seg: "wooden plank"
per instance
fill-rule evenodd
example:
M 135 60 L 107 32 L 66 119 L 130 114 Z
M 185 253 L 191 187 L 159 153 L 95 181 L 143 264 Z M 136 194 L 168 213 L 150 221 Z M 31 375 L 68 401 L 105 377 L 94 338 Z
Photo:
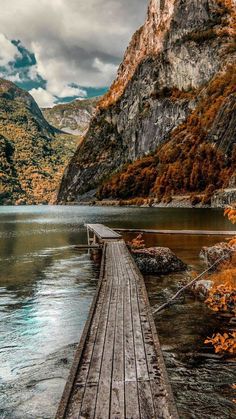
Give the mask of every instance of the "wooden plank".
M 88 417 L 94 417 L 95 412 L 96 408 L 96 403 L 98 395 L 98 388 L 100 380 L 100 373 L 103 353 L 104 351 L 104 342 L 107 326 L 107 321 L 111 299 L 111 295 L 113 290 L 112 285 L 112 272 L 110 248 L 107 246 L 106 260 L 107 260 L 106 268 L 104 273 L 106 278 L 107 286 L 105 298 L 102 302 L 101 310 L 101 314 L 96 337 L 89 367 L 87 381 L 85 385 L 84 396 L 82 403 L 81 412 L 90 410 L 91 416 Z M 91 385 L 96 384 L 96 393 L 91 393 Z
M 109 309 L 107 327 L 104 346 L 99 384 L 98 393 L 98 397 L 95 415 L 95 419 L 105 419 L 110 417 L 110 403 L 112 383 L 113 358 L 115 335 L 115 328 L 117 308 L 118 295 L 119 283 L 119 277 L 117 274 L 116 267 L 114 263 L 115 260 L 113 250 L 113 246 L 108 244 L 111 251 L 112 277 L 113 288 L 112 290 Z
M 139 407 L 139 403 L 137 387 L 137 382 L 136 380 L 134 381 L 125 381 L 125 418 L 128 419 L 139 419 L 140 417 Z
M 140 417 L 145 419 L 155 417 L 154 410 L 154 405 L 152 392 L 149 380 L 149 374 L 148 363 L 144 341 L 144 339 L 141 321 L 139 302 L 137 284 L 137 277 L 134 271 L 133 266 L 131 262 L 130 254 L 125 249 L 124 253 L 123 258 L 127 258 L 127 265 L 128 269 L 127 273 L 130 277 L 131 283 L 131 293 L 132 313 L 133 323 L 134 337 L 136 360 L 137 373 L 138 387 L 138 391 L 140 410 Z
M 148 371 L 148 381 L 139 382 L 139 396 L 141 417 L 145 418 L 154 417 L 163 417 L 170 418 L 170 413 L 167 408 L 167 416 L 163 415 L 163 399 L 165 404 L 167 404 L 167 395 L 163 388 L 161 377 L 160 364 L 159 366 L 153 342 L 153 338 L 151 328 L 147 316 L 147 314 L 144 302 L 142 298 L 142 291 L 137 281 L 138 279 L 133 268 L 131 259 L 130 261 L 130 268 L 136 280 L 136 285 L 138 302 L 139 308 L 140 320 L 142 331 L 142 335 Z
M 123 258 L 127 260 L 126 267 L 127 265 L 127 272 L 126 274 L 130 276 L 132 286 L 131 287 L 131 299 L 132 305 L 134 337 L 136 357 L 137 373 L 138 386 L 138 390 L 140 409 L 140 418 L 146 418 L 155 417 L 154 412 L 154 406 L 151 388 L 149 381 L 149 377 L 148 364 L 145 347 L 142 327 L 141 322 L 140 308 L 139 307 L 138 290 L 136 284 L 137 280 L 137 276 L 134 271 L 133 266 L 131 262 L 131 257 L 125 246 L 123 254 Z
M 126 418 L 140 418 L 138 393 L 137 378 L 136 359 L 134 341 L 134 337 L 132 317 L 131 296 L 131 291 L 130 278 L 126 271 L 125 272 L 127 261 L 121 257 L 124 255 L 120 255 L 120 260 L 122 260 L 122 266 L 124 281 L 125 292 L 124 295 L 124 339 L 125 361 L 125 400 Z
M 155 410 L 156 418 L 163 417 L 163 419 L 175 418 L 179 418 L 172 391 L 166 369 L 163 356 L 154 321 L 151 310 L 146 288 L 143 277 L 137 267 L 132 257 L 130 255 L 130 262 L 136 275 L 137 281 L 137 287 L 140 307 L 140 311 L 142 322 L 143 333 L 148 363 L 150 383 L 152 392 Z M 127 253 L 128 249 L 126 249 Z
M 121 239 L 121 235 L 116 232 L 108 227 L 103 225 L 104 224 L 87 224 L 86 226 L 88 230 L 88 231 L 92 231 L 99 239 L 104 240 L 117 239 Z
M 138 302 L 138 298 L 136 284 L 136 278 L 132 270 L 132 264 L 131 266 L 128 260 L 127 267 L 128 265 L 128 270 L 126 274 L 129 275 L 131 283 L 131 298 L 132 312 L 132 316 L 134 335 L 134 340 L 136 357 L 137 373 L 137 380 L 148 380 L 149 378 L 147 363 L 142 330 L 141 323 L 139 307 Z
M 154 407 L 153 403 L 152 394 L 150 383 L 149 381 L 139 381 L 138 384 L 139 401 L 140 405 L 140 415 L 141 419 L 148 419 L 158 417 L 163 417 L 161 416 L 156 416 L 154 411 Z
M 93 418 L 96 405 L 96 397 L 98 388 L 98 384 L 87 384 L 86 387 L 86 392 L 84 393 L 83 402 L 81 407 L 80 414 L 79 416 L 75 416 L 75 412 L 74 415 L 74 419 L 75 417 L 86 418 Z
M 94 418 L 99 419 L 146 419 L 153 418 L 174 419 L 179 417 L 175 408 L 155 327 L 149 303 L 143 278 L 136 266 L 124 242 L 115 240 L 106 242 L 98 291 L 80 347 L 80 351 L 75 363 L 73 373 L 69 380 L 70 384 L 63 398 L 63 409 L 59 410 L 59 415 L 56 419 Z
M 143 333 L 143 337 L 147 361 L 149 376 L 149 382 L 145 381 L 141 381 L 142 384 L 139 387 L 139 393 L 140 411 L 141 417 L 149 417 L 149 412 L 155 410 L 155 413 L 154 417 L 158 417 L 169 418 L 170 416 L 169 403 L 172 403 L 172 392 L 168 393 L 167 389 L 165 385 L 168 381 L 167 374 L 165 377 L 162 373 L 163 368 L 165 368 L 161 353 L 161 349 L 159 347 L 160 356 L 158 356 L 154 343 L 152 330 L 148 316 L 150 311 L 149 301 L 145 301 L 146 295 L 146 288 L 143 279 L 126 247 L 125 251 L 129 267 L 129 273 L 133 278 L 134 282 L 136 285 L 140 319 Z M 173 417 L 178 417 L 176 410 L 173 410 Z
M 84 347 L 83 355 L 80 362 L 77 374 L 74 385 L 73 391 L 71 392 L 68 410 L 72 416 L 79 415 L 84 399 L 87 400 L 88 398 L 86 391 L 86 384 L 88 380 L 88 375 L 95 343 L 98 331 L 104 303 L 107 294 L 108 282 L 103 278 L 102 284 L 99 295 L 96 305 L 96 310 L 93 317 Z M 107 255 L 107 248 L 104 251 L 104 266 L 106 261 Z M 91 395 L 91 391 L 89 387 L 89 392 Z M 104 270 L 102 273 L 104 277 Z
M 124 373 L 124 279 L 122 275 L 121 267 L 119 261 L 121 260 L 116 256 L 120 255 L 115 254 L 114 260 L 116 264 L 116 268 L 120 279 L 118 293 L 117 306 L 116 317 L 115 332 L 115 336 L 113 358 L 113 373 L 112 377 L 111 400 L 111 404 L 110 415 L 111 419 L 125 419 L 125 408 L 124 404 L 125 400 Z
M 64 419 L 67 411 L 73 389 L 78 373 L 78 369 L 82 359 L 86 342 L 91 331 L 91 326 L 93 321 L 94 315 L 96 315 L 97 311 L 96 309 L 100 293 L 105 284 L 104 278 L 104 274 L 106 254 L 106 243 L 103 248 L 103 252 L 100 271 L 99 280 L 96 293 L 95 294 L 93 300 L 85 326 L 77 349 L 75 355 L 73 363 L 66 383 L 58 409 L 56 413 L 55 419 Z
M 106 332 L 108 315 L 112 290 L 112 276 L 111 255 L 111 251 L 109 246 L 107 244 L 107 263 L 106 265 L 105 276 L 108 284 L 105 298 L 102 304 L 102 311 L 99 324 L 98 331 L 94 347 L 94 349 L 91 361 L 89 374 L 88 379 L 88 383 L 98 383 L 100 375 L 102 356 L 104 348 L 104 341 Z

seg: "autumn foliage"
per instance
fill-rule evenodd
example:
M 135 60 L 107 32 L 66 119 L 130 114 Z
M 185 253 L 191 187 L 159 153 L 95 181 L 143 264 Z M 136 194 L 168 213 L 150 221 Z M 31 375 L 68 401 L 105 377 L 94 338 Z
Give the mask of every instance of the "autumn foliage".
M 209 308 L 215 312 L 220 313 L 226 313 L 233 317 L 236 317 L 236 270 L 234 261 L 235 257 L 233 257 L 232 260 L 231 265 L 223 264 L 221 271 L 220 271 L 210 277 L 214 284 L 209 293 L 207 300 L 205 301 Z M 231 331 L 233 332 L 221 334 L 221 333 L 214 334 L 212 338 L 208 338 L 205 342 L 207 344 L 209 343 L 213 345 L 216 353 L 223 353 L 236 354 L 236 331 Z M 225 214 L 231 222 L 235 223 L 236 219 L 236 210 L 233 208 L 226 208 Z M 229 242 L 233 247 L 236 243 L 234 238 Z M 234 252 L 233 256 L 235 256 Z
M 205 193 L 208 201 L 214 190 L 227 186 L 230 179 L 236 169 L 236 145 L 232 144 L 226 148 L 224 143 L 212 141 L 210 133 L 216 120 L 224 115 L 225 119 L 219 119 L 220 127 L 224 123 L 226 129 L 230 115 L 227 105 L 236 92 L 236 67 L 230 64 L 226 71 L 217 75 L 199 96 L 197 106 L 184 123 L 174 130 L 168 142 L 158 148 L 155 154 L 138 160 L 131 164 L 126 165 L 121 172 L 114 175 L 102 185 L 98 193 L 99 198 L 112 198 L 122 199 L 153 196 L 161 199 L 174 194 L 197 193 Z
M 143 235 L 142 233 L 140 234 L 130 242 L 127 244 L 132 248 L 130 249 L 134 249 L 136 250 L 145 248 L 145 241 L 143 239 Z
M 230 221 L 234 224 L 236 223 L 236 209 L 232 208 L 227 208 L 224 213 L 226 217 L 227 216 L 228 217 Z
M 58 188 L 66 165 L 76 149 L 79 138 L 75 136 L 58 133 L 47 122 L 31 96 L 12 83 L 1 79 L 0 84 L 0 204 L 45 204 L 55 202 Z
M 232 355 L 236 353 L 236 332 L 231 332 L 229 333 L 224 333 L 223 335 L 219 333 L 213 335 L 213 337 L 205 340 L 205 344 L 209 344 L 209 343 L 214 346 L 215 352 L 216 353 L 228 353 Z
M 206 301 L 206 303 L 213 311 L 218 312 L 225 313 L 223 312 L 229 313 L 236 316 L 236 289 L 235 285 L 228 284 L 228 280 L 226 283 L 216 286 L 215 286 L 210 290 L 209 295 Z

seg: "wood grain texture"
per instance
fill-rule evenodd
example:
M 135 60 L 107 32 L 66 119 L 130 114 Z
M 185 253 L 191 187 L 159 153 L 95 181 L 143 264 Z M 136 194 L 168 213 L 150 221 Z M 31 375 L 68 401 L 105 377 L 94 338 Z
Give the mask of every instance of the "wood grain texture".
M 88 231 L 90 231 L 94 233 L 99 239 L 104 240 L 117 239 L 121 239 L 121 235 L 108 227 L 101 224 L 86 224 Z
M 148 300 L 143 278 L 137 268 L 123 240 L 108 240 L 106 243 L 103 256 L 103 269 L 100 278 L 100 283 L 90 321 L 87 327 L 81 354 L 71 381 L 70 391 L 66 391 L 67 401 L 64 394 L 64 408 L 59 408 L 56 419 L 88 418 L 105 419 L 150 419 L 154 418 L 171 419 L 178 418 L 161 351 Z

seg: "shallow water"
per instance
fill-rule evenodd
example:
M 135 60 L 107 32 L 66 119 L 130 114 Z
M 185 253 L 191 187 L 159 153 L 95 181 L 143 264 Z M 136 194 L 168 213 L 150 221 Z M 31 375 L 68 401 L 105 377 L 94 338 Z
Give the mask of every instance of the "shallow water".
M 233 230 L 233 226 L 222 217 L 222 211 L 214 210 L 122 208 L 68 207 L 39 207 L 0 207 L 0 390 L 0 418 L 23 419 L 52 418 L 55 413 L 73 357 L 75 344 L 79 340 L 95 290 L 98 268 L 90 259 L 87 253 L 75 249 L 74 245 L 86 242 L 85 222 L 102 222 L 112 227 L 135 228 Z M 234 418 L 233 392 L 229 385 L 236 381 L 234 364 L 206 360 L 196 363 L 191 354 L 202 341 L 216 326 L 217 321 L 214 316 L 205 309 L 202 303 L 198 303 L 188 296 L 184 304 L 173 307 L 156 319 L 159 332 L 170 375 L 182 418 Z M 177 254 L 196 269 L 202 269 L 197 255 L 202 245 L 209 244 L 222 240 L 222 237 L 184 236 L 165 236 L 149 235 L 145 237 L 148 245 L 162 245 L 171 247 Z M 146 278 L 147 285 L 152 304 L 161 303 L 185 278 L 181 274 L 159 278 Z

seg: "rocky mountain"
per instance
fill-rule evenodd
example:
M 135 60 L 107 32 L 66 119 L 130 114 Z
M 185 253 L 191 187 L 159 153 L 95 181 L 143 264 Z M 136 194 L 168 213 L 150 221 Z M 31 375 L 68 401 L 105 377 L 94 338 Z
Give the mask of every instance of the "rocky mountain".
M 51 108 L 46 108 L 42 109 L 43 114 L 46 120 L 53 126 L 67 133 L 77 135 L 84 135 L 87 130 L 92 117 L 94 115 L 98 100 L 96 97 L 92 99 L 76 100 L 72 102 L 63 104 L 56 105 Z
M 33 98 L 25 91 L 19 88 L 14 84 L 6 80 L 0 79 L 0 204 L 39 204 L 53 202 L 55 199 L 62 175 L 65 167 L 77 148 L 80 138 L 73 136 L 60 133 L 47 122 Z
M 59 193 L 58 202 L 76 202 L 87 193 L 91 194 L 96 193 L 99 198 L 131 198 L 139 196 L 153 196 L 160 200 L 176 193 L 204 193 L 206 201 L 215 190 L 228 185 L 236 169 L 236 100 L 235 96 L 236 84 L 236 6 L 234 0 L 150 0 L 147 18 L 143 26 L 135 33 L 127 50 L 116 79 L 110 90 L 100 102 L 98 110 L 92 121 L 88 132 L 71 161 L 64 175 Z

